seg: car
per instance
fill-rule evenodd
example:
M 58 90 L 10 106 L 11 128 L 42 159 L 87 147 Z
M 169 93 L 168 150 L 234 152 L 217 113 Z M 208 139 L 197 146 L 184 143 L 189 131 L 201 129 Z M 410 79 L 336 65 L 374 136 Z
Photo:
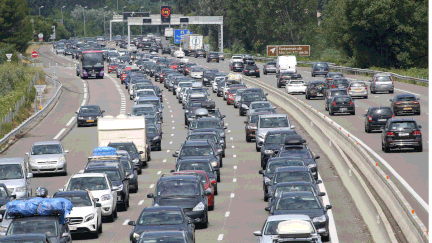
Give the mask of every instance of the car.
M 266 101 L 266 93 L 264 96 L 262 93 L 254 92 L 252 93 L 248 93 L 247 90 L 241 96 L 241 98 L 239 102 L 239 114 L 240 116 L 244 116 L 247 114 L 247 110 L 249 110 L 249 107 L 252 102 L 257 101 Z
M 185 56 L 185 52 L 183 50 L 179 49 L 180 50 L 176 50 L 173 54 L 174 57 L 179 58 L 184 58 Z
M 10 235 L 0 238 L 0 242 L 3 243 L 8 243 L 27 242 L 48 243 L 52 243 L 54 241 L 51 241 L 49 237 L 45 234 L 37 233 L 24 233 L 22 234 L 18 234 Z
M 372 78 L 370 86 L 370 90 L 372 94 L 374 94 L 378 92 L 383 92 L 394 93 L 394 82 L 392 77 L 391 74 L 387 73 L 376 73 Z
M 277 87 L 280 88 L 284 86 L 286 86 L 287 81 L 291 79 L 292 75 L 293 76 L 297 74 L 293 71 L 286 71 L 278 74 L 276 74 L 277 83 Z M 299 77 L 301 77 L 300 75 Z
M 293 137 L 297 134 L 295 130 L 287 129 L 280 129 L 282 130 L 268 131 L 263 141 L 260 145 L 261 149 L 261 166 L 264 170 L 266 168 L 267 162 L 270 158 L 275 156 L 280 152 L 283 145 L 285 145 L 288 136 Z
M 137 169 L 136 169 L 128 152 L 123 150 L 116 150 L 116 154 L 120 156 L 121 156 L 120 161 L 126 173 L 129 173 L 130 177 L 129 182 L 129 192 L 133 192 L 135 193 L 138 191 L 139 187 L 138 178 L 138 174 Z
M 306 92 L 306 89 L 307 85 L 305 81 L 301 80 L 289 80 L 288 82 L 287 80 L 286 88 L 285 88 L 287 93 L 290 94 L 298 93 L 303 94 L 307 93 Z
M 190 71 L 189 73 L 190 77 L 194 78 L 195 79 L 202 79 L 203 75 L 203 74 L 205 70 L 203 67 L 197 66 L 193 66 Z
M 254 111 L 249 111 L 247 115 L 247 119 L 243 122 L 247 125 L 245 125 L 246 138 L 246 142 L 251 142 L 253 138 L 254 140 L 256 136 L 257 125 L 258 117 L 260 115 L 268 114 L 272 114 L 269 112 L 256 112 L 256 110 L 252 110 Z
M 183 67 L 180 71 L 185 76 L 189 75 L 190 72 L 192 67 L 195 66 L 197 66 L 197 64 L 193 63 L 185 63 Z
M 342 96 L 337 96 L 333 97 L 329 103 L 329 115 L 333 116 L 336 113 L 348 113 L 351 115 L 355 115 L 355 106 L 354 101 L 351 96 L 347 95 L 340 95 Z
M 195 52 L 195 58 L 199 57 L 200 56 L 204 57 L 205 59 L 207 55 L 205 50 L 201 49 L 197 49 Z
M 165 54 L 171 54 L 171 48 L 169 47 L 164 47 L 162 50 L 162 55 Z
M 383 152 L 389 153 L 393 149 L 399 149 L 412 148 L 418 152 L 423 152 L 422 139 L 422 135 L 421 130 L 422 126 L 417 124 L 414 118 L 390 118 L 387 122 L 383 132 L 381 136 L 382 148 Z
M 119 65 L 119 62 L 110 62 L 108 66 L 108 73 L 111 73 L 116 72 L 117 69 Z
M 348 94 L 352 97 L 361 97 L 365 99 L 368 99 L 368 89 L 366 83 L 363 81 L 353 81 L 349 83 L 348 90 Z
M 60 141 L 41 141 L 33 144 L 30 152 L 25 153 L 29 159 L 29 164 L 28 162 L 29 169 L 33 174 L 50 173 L 60 173 L 63 175 L 67 175 L 67 163 L 66 154 L 70 152 L 64 149 Z
M 212 117 L 204 117 L 198 119 L 195 126 L 191 127 L 190 130 L 189 134 L 190 134 L 194 131 L 200 129 L 217 129 L 218 133 L 219 131 L 220 136 L 224 141 L 225 145 L 226 143 L 226 136 L 225 131 L 227 128 L 227 126 L 223 126 L 223 125 L 220 118 Z
M 187 236 L 187 232 L 183 231 L 174 230 L 172 231 L 147 231 L 143 232 L 137 240 L 136 242 L 144 243 L 145 242 L 155 242 L 184 243 L 195 243 Z
M 311 72 L 311 76 L 314 77 L 317 75 L 322 75 L 327 76 L 327 75 L 329 72 L 329 67 L 327 63 L 325 62 L 317 62 L 313 64 Z
M 173 172 L 184 171 L 205 171 L 206 174 L 211 184 L 213 185 L 214 189 L 214 195 L 218 195 L 218 194 L 217 171 L 215 169 L 207 159 L 203 159 L 198 158 L 194 159 L 191 159 L 183 160 L 179 162 L 175 165 L 175 171 Z
M 349 85 L 350 82 L 345 78 L 335 78 L 327 84 L 327 89 L 336 88 L 342 88 L 347 89 Z
M 147 166 L 147 162 L 141 160 L 141 156 L 139 156 L 145 152 L 143 151 L 138 151 L 137 147 L 136 146 L 133 142 L 117 142 L 115 143 L 109 143 L 107 146 L 115 148 L 118 150 L 122 150 L 127 151 L 134 164 L 134 166 L 137 170 L 139 175 L 140 174 L 142 173 L 142 168 L 146 166 Z M 148 155 L 149 151 L 147 151 Z
M 53 198 L 63 198 L 68 200 L 72 203 L 73 207 L 72 211 L 65 217 L 68 219 L 68 223 L 69 229 L 71 233 L 82 233 L 91 234 L 94 238 L 98 238 L 102 231 L 102 222 L 101 203 L 96 202 L 92 195 L 89 191 L 66 191 L 62 192 L 56 192 L 53 196 Z
M 271 131 L 288 130 L 294 130 L 295 126 L 290 124 L 290 121 L 287 114 L 269 114 L 267 115 L 262 115 L 258 116 L 256 136 L 256 151 L 259 152 L 264 142 L 265 137 L 267 133 L 267 132 Z
M 140 240 L 142 233 L 154 230 L 165 232 L 165 231 L 178 230 L 185 231 L 190 239 L 195 243 L 195 229 L 194 220 L 189 218 L 179 206 L 160 206 L 156 207 L 147 207 L 142 210 L 136 221 L 129 221 L 127 225 L 134 226 L 130 235 L 130 242 L 135 243 L 144 242 Z
M 208 201 L 207 196 L 211 195 L 211 190 L 204 190 L 204 186 L 198 175 L 183 175 L 163 174 L 158 180 L 155 190 L 156 194 L 151 193 L 147 194 L 147 198 L 153 198 L 153 206 L 180 206 L 189 218 L 195 219 L 196 224 L 200 224 L 200 227 L 207 228 L 209 222 L 208 213 Z
M 269 73 L 276 73 L 276 62 L 274 61 L 269 61 L 271 62 L 267 62 L 264 66 L 263 64 L 263 74 L 266 75 Z
M 157 108 L 157 112 L 159 112 L 162 116 L 162 110 L 163 112 L 164 105 L 161 104 L 160 98 L 156 97 L 142 97 L 138 99 L 135 104 L 138 105 L 148 104 L 153 105 Z M 161 115 L 161 120 L 163 123 L 163 118 Z
M 210 52 L 207 57 L 207 63 L 209 63 L 211 61 L 217 61 L 215 62 L 219 63 L 219 54 L 214 52 Z
M 311 192 L 285 192 L 275 202 L 274 206 L 270 207 L 266 207 L 266 211 L 269 211 L 271 215 L 299 214 L 305 213 L 306 212 L 309 216 L 318 232 L 321 236 L 324 241 L 330 241 L 329 226 L 329 218 L 326 212 L 333 207 L 330 205 L 325 205 L 319 200 L 318 196 Z
M 152 45 L 149 50 L 149 53 L 158 53 L 159 49 L 158 46 L 154 46 Z
M 225 59 L 225 54 L 223 52 L 219 52 L 221 53 L 218 53 L 219 60 L 220 60 L 224 61 Z
M 390 107 L 391 107 L 394 114 L 397 115 L 403 115 L 408 114 L 421 115 L 420 98 L 418 98 L 413 94 L 399 94 L 394 97 L 394 98 L 389 100 L 391 103 Z
M 27 197 L 32 195 L 32 190 L 30 180 L 34 175 L 30 172 L 25 159 L 20 157 L 16 157 L 14 158 L 0 158 L 0 179 L 1 177 L 0 183 L 6 185 L 9 194 L 13 195 L 17 198 Z
M 325 100 L 325 110 L 328 111 L 329 109 L 329 105 L 332 100 L 333 97 L 344 95 L 349 95 L 347 89 L 341 88 L 342 89 L 336 88 L 338 89 L 328 89 L 326 93 Z
M 260 77 L 260 75 L 259 68 L 254 64 L 252 65 L 246 65 L 243 70 L 243 75 L 248 76 L 254 76 L 258 78 Z
M 312 98 L 324 98 L 326 94 L 326 89 L 325 82 L 321 81 L 309 81 L 307 85 L 305 96 L 306 99 L 309 100 Z
M 163 131 L 162 133 L 158 126 L 151 124 L 146 125 L 146 133 L 148 137 L 151 144 L 151 148 L 152 150 L 161 151 L 161 145 L 162 137 Z
M 365 119 L 364 125 L 366 134 L 367 133 L 371 133 L 372 130 L 384 130 L 384 128 L 386 124 L 389 119 L 395 117 L 391 108 L 390 107 L 382 106 L 377 106 L 375 107 L 369 107 L 367 111 L 364 115 Z
M 342 72 L 328 72 L 326 76 L 325 77 L 325 83 L 327 84 L 333 81 L 333 79 L 339 78 L 343 78 L 344 76 Z
M 236 72 L 243 72 L 244 66 L 244 65 L 242 61 L 235 61 L 237 62 L 233 62 L 230 67 L 231 71 Z
M 234 104 L 234 98 L 237 91 L 245 87 L 234 87 L 236 88 L 231 88 L 228 90 L 227 97 L 227 105 L 231 105 Z
M 103 114 L 105 111 L 101 109 L 98 105 L 89 105 L 85 106 L 81 106 L 78 112 L 74 112 L 77 114 L 77 127 L 80 127 L 84 125 L 97 125 L 97 122 L 99 117 L 103 117 Z
M 209 129 L 198 129 L 194 130 L 191 134 L 190 133 L 186 139 L 186 141 L 197 140 L 205 140 L 210 139 L 215 144 L 218 151 L 222 150 L 222 154 L 221 152 L 222 157 L 225 157 L 225 151 L 226 145 L 224 140 L 220 135 L 218 129 L 215 129 L 211 128 Z

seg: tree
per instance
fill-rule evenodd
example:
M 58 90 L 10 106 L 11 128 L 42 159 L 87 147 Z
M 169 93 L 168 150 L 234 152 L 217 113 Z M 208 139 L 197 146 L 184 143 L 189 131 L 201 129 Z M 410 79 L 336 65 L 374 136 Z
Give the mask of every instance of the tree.
M 32 34 L 31 24 L 28 18 L 29 8 L 25 0 L 3 0 L 0 4 L 0 42 L 12 44 L 18 49 L 16 50 L 22 51 L 26 49 L 31 38 Z

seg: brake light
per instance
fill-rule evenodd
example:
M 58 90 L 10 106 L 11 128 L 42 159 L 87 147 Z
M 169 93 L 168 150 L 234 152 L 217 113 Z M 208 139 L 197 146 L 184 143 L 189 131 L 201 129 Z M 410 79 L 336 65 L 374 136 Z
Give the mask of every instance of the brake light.
M 331 103 L 334 105 L 332 106 L 336 106 L 336 102 Z
M 365 86 L 365 90 L 367 90 L 367 86 Z
M 351 87 L 349 87 L 348 90 L 351 90 Z
M 412 102 L 415 104 L 419 104 L 419 102 L 417 101 Z
M 245 72 L 248 72 L 248 70 L 245 70 Z
M 335 88 L 335 85 L 332 85 L 332 88 Z
M 286 77 L 282 76 L 281 79 L 284 79 Z
M 401 104 L 401 102 L 395 102 L 395 104 L 396 106 Z
M 396 115 L 392 115 L 392 118 L 396 117 L 394 116 Z
M 350 105 L 353 106 L 354 105 L 353 101 L 350 101 Z
M 421 135 L 421 132 L 419 131 L 414 131 L 413 135 Z
M 259 69 L 257 69 L 256 72 L 259 72 Z
M 369 122 L 372 122 L 372 117 L 370 115 L 368 118 Z
M 374 81 L 376 84 L 377 79 L 376 77 Z
M 386 136 L 394 136 L 396 135 L 392 132 L 388 132 L 387 131 Z

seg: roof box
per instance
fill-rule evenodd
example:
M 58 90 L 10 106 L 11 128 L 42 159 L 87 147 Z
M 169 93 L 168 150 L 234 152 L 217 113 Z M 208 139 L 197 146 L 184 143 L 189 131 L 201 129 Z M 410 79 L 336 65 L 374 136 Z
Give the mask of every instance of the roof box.
M 116 150 L 117 152 L 116 148 L 106 146 L 104 147 L 99 147 L 93 150 L 93 156 L 104 156 L 117 155 Z
M 305 141 L 300 135 L 292 134 L 294 135 L 287 136 L 285 139 L 285 145 L 301 145 L 305 143 L 306 143 L 306 139 Z
M 312 233 L 314 232 L 313 228 L 310 222 L 309 222 L 302 220 L 288 220 L 290 221 L 285 221 L 278 224 L 278 230 L 277 228 L 278 236 L 281 238 L 310 238 Z

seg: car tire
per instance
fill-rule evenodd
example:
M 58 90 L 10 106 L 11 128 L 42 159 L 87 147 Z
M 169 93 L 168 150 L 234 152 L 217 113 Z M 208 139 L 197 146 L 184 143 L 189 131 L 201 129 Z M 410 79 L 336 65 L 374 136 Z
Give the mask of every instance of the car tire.
M 208 221 L 209 223 L 208 216 L 208 212 L 206 212 L 205 221 L 201 223 L 201 228 L 205 229 L 206 228 L 208 227 Z
M 331 116 L 335 115 L 333 114 L 335 113 L 329 110 L 329 115 Z
M 385 153 L 390 153 L 390 148 L 388 146 L 384 145 L 383 144 L 383 149 Z
M 371 129 L 366 126 L 365 127 L 365 132 L 367 133 L 371 133 Z
M 77 127 L 81 127 L 82 126 L 78 123 L 80 122 L 77 122 Z
M 305 96 L 306 100 L 309 100 L 310 99 L 308 95 L 306 94 Z
M 329 110 L 327 104 L 325 107 L 326 112 L 327 111 Z
M 257 75 L 256 78 L 260 78 L 260 75 Z
M 108 222 L 114 222 L 116 217 L 114 214 L 114 210 L 112 213 L 108 218 Z
M 101 234 L 103 233 L 103 229 L 102 222 L 100 222 L 100 226 L 98 228 L 98 233 Z
M 267 72 L 265 71 L 262 72 L 264 73 L 262 74 L 267 75 Z
M 218 195 L 218 188 L 216 183 L 216 186 L 214 188 L 214 195 Z
M 421 111 L 417 111 L 419 112 L 415 113 L 415 115 L 421 115 Z
M 266 196 L 266 192 L 264 190 L 264 201 L 267 202 L 268 202 L 269 198 L 269 197 Z
M 99 237 L 99 226 L 96 231 L 92 233 L 92 238 L 94 239 L 98 239 Z
M 321 238 L 322 242 L 329 242 L 330 240 L 330 234 L 326 235 L 328 236 L 321 235 Z
M 217 63 L 219 63 L 219 60 L 217 60 Z
M 246 142 L 251 142 L 252 140 L 250 137 L 246 135 Z
M 260 149 L 257 145 L 256 143 L 256 152 L 260 152 Z
M 310 76 L 314 77 L 316 76 L 312 73 L 312 75 Z
M 355 111 L 353 112 L 351 112 L 350 115 L 355 115 L 356 114 Z
M 141 175 L 142 173 L 142 168 L 139 168 L 138 173 L 138 175 Z
M 393 90 L 388 93 L 392 94 L 394 93 L 394 90 Z
M 421 145 L 419 146 L 414 148 L 415 151 L 418 152 L 422 152 L 423 150 L 423 146 Z
M 217 174 L 217 182 L 218 182 L 222 181 L 220 179 L 220 171 L 218 171 Z

